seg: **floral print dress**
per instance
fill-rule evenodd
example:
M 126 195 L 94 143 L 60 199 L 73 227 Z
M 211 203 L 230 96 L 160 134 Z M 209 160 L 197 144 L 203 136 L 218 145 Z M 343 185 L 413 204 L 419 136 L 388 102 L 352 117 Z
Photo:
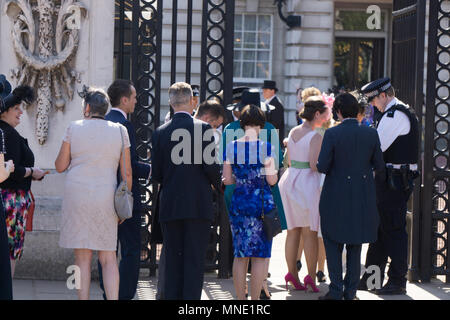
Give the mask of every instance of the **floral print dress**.
M 236 187 L 232 196 L 229 216 L 233 238 L 234 256 L 240 258 L 248 257 L 267 258 L 271 257 L 271 252 L 272 242 L 267 239 L 263 231 L 262 214 L 262 208 L 264 202 L 264 212 L 268 212 L 275 208 L 275 204 L 273 198 L 270 187 L 263 174 L 264 165 L 265 159 L 273 154 L 272 146 L 268 143 L 257 140 L 255 141 L 234 141 L 229 143 L 226 150 L 227 160 L 231 165 L 236 181 Z

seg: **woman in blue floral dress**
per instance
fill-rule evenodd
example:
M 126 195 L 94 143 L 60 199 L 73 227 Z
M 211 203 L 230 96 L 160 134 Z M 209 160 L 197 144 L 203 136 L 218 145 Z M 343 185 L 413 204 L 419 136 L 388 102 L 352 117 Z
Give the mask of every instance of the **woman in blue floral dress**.
M 272 241 L 265 237 L 261 215 L 263 211 L 263 205 L 266 213 L 272 210 L 275 206 L 270 187 L 277 182 L 277 174 L 275 167 L 274 152 L 270 143 L 264 142 L 258 139 L 258 135 L 265 122 L 265 116 L 259 108 L 253 105 L 245 107 L 240 118 L 241 126 L 245 131 L 244 137 L 229 143 L 226 148 L 226 157 L 223 170 L 224 185 L 237 184 L 232 197 L 229 213 L 234 249 L 233 280 L 238 300 L 245 300 L 245 280 L 248 262 L 250 258 L 252 263 L 251 278 L 251 296 L 253 300 L 259 299 L 263 282 L 267 275 L 265 258 L 269 258 L 271 254 Z

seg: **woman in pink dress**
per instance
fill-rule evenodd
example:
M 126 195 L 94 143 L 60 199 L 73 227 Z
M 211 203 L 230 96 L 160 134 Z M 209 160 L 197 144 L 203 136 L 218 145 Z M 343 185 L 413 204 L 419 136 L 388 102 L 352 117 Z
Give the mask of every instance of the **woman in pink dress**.
M 315 284 L 318 253 L 318 235 L 320 231 L 319 206 L 321 174 L 317 171 L 316 164 L 321 149 L 322 137 L 315 129 L 322 126 L 331 116 L 331 110 L 324 103 L 321 96 L 312 96 L 305 101 L 305 106 L 300 116 L 305 120 L 303 124 L 293 128 L 289 133 L 287 145 L 287 151 L 289 167 L 280 179 L 279 185 L 283 206 L 285 210 L 288 229 L 285 248 L 285 254 L 289 273 L 285 276 L 286 288 L 289 282 L 298 290 L 305 290 L 309 287 L 315 292 L 319 291 Z M 308 269 L 308 274 L 304 279 L 304 287 L 299 281 L 296 263 L 300 234 L 304 241 L 304 248 Z

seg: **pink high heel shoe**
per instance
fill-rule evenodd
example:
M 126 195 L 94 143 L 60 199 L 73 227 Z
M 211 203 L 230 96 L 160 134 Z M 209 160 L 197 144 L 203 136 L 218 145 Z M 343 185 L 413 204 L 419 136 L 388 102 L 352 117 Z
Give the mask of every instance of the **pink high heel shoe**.
M 305 287 L 295 279 L 295 277 L 289 272 L 288 272 L 285 277 L 286 286 L 286 290 L 288 290 L 288 284 L 289 282 L 294 286 L 295 290 L 306 290 L 307 288 Z
M 304 285 L 307 291 L 308 291 L 308 285 L 310 286 L 311 290 L 315 293 L 320 292 L 320 291 L 316 286 L 312 278 L 308 275 L 304 278 Z

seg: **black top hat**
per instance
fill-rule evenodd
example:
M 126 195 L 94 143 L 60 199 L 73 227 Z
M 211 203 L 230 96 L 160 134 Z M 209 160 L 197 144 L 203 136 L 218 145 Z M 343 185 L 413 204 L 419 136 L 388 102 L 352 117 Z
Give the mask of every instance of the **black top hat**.
M 200 95 L 200 86 L 198 85 L 191 85 L 192 90 L 194 98 L 195 97 L 199 97 Z
M 274 110 L 276 108 L 274 106 L 261 102 L 259 89 L 247 89 L 242 92 L 242 96 L 241 101 L 234 104 L 228 106 L 227 109 L 230 110 L 236 110 L 240 111 L 246 106 L 250 104 L 254 105 L 259 107 L 264 111 Z
M 384 92 L 391 87 L 392 87 L 390 80 L 390 78 L 386 77 L 384 78 L 378 79 L 374 81 L 367 84 L 361 88 L 361 93 L 365 95 L 367 97 L 368 101 L 369 102 L 378 95 L 383 92 Z
M 276 86 L 276 82 L 271 80 L 264 80 L 264 83 L 262 89 L 272 89 L 276 91 L 278 91 L 278 88 Z

